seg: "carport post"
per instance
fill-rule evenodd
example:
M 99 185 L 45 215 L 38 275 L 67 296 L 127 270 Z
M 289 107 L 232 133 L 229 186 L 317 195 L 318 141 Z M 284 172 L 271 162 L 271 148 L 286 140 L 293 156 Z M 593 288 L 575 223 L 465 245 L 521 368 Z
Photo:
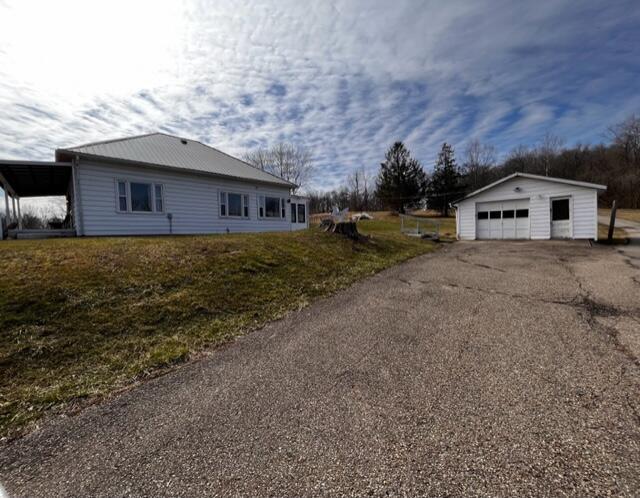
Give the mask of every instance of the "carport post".
M 14 222 L 17 221 L 16 206 L 16 202 L 15 197 L 12 196 L 12 208 L 13 220 Z
M 21 230 L 22 230 L 23 226 L 21 212 L 20 202 L 20 198 L 18 196 L 17 200 L 17 204 L 18 222 L 18 229 Z
M 9 195 L 7 186 L 4 182 L 2 185 L 3 186 L 5 201 L 5 219 L 8 226 L 9 223 L 9 219 L 10 221 L 9 214 L 9 201 L 8 197 Z

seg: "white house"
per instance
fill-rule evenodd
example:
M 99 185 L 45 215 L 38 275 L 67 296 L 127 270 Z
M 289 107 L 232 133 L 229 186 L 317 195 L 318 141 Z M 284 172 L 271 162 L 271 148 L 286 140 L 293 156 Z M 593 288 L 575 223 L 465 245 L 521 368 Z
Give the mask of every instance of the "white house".
M 515 173 L 475 191 L 453 204 L 456 211 L 456 228 L 457 238 L 465 240 L 486 239 L 547 239 L 554 238 L 577 239 L 598 239 L 598 192 L 606 190 L 606 186 L 583 182 L 521 173 Z
M 203 143 L 160 133 L 144 135 L 55 150 L 55 162 L 0 161 L 0 180 L 6 193 L 5 204 L 10 220 L 20 223 L 20 197 L 63 195 L 67 197 L 68 215 L 60 231 L 53 230 L 48 233 L 80 236 L 121 235 L 193 234 L 276 231 L 289 231 L 308 227 L 308 203 L 307 198 L 291 195 L 295 185 Z M 19 238 L 37 235 L 18 226 L 9 234 Z

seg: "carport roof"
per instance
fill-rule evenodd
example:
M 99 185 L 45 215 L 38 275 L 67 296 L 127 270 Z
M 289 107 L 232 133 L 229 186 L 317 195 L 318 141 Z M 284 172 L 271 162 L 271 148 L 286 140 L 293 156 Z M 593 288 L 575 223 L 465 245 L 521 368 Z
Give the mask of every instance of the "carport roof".
M 517 177 L 526 178 L 551 182 L 560 183 L 599 190 L 606 190 L 606 185 L 597 184 L 561 178 L 544 176 L 520 172 L 516 172 L 486 186 L 479 189 L 452 203 L 452 205 L 456 205 L 463 201 L 490 189 L 502 183 Z
M 72 173 L 71 164 L 63 162 L 20 161 L 0 160 L 0 182 L 7 183 L 8 191 L 17 197 L 63 196 L 67 193 Z

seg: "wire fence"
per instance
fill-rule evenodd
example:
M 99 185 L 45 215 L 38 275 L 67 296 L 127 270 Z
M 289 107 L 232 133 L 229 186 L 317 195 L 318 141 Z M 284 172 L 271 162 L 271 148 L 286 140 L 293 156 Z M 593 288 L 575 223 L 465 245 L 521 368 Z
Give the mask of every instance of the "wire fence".
M 421 237 L 428 237 L 436 239 L 439 239 L 440 231 L 440 220 L 437 220 L 429 218 L 400 214 L 401 224 L 400 232 L 410 236 Z

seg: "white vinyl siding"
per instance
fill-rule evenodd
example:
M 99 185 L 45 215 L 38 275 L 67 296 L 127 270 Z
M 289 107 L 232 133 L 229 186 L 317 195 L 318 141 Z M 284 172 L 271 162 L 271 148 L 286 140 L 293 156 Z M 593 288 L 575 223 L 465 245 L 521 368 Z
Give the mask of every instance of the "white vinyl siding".
M 172 216 L 172 233 L 177 234 L 276 231 L 289 231 L 291 226 L 279 217 L 259 219 L 252 215 L 250 219 L 219 216 L 219 192 L 236 192 L 248 198 L 248 213 L 256 213 L 258 196 L 267 196 L 289 199 L 289 188 L 230 180 L 204 175 L 154 168 L 91 162 L 82 160 L 77 170 L 84 229 L 83 235 L 135 235 L 168 234 L 170 229 L 168 214 Z M 162 185 L 163 197 L 162 201 L 163 213 L 133 212 L 129 209 L 126 214 L 119 212 L 118 180 Z
M 531 239 L 551 239 L 551 202 L 552 198 L 567 197 L 571 199 L 571 216 L 572 238 L 579 239 L 593 239 L 597 237 L 597 191 L 592 188 L 566 184 L 550 181 L 519 177 L 515 177 L 477 195 L 462 201 L 458 204 L 456 213 L 457 221 L 458 238 L 470 240 L 478 238 L 477 231 L 477 205 L 483 203 L 516 201 L 529 202 L 529 230 Z

